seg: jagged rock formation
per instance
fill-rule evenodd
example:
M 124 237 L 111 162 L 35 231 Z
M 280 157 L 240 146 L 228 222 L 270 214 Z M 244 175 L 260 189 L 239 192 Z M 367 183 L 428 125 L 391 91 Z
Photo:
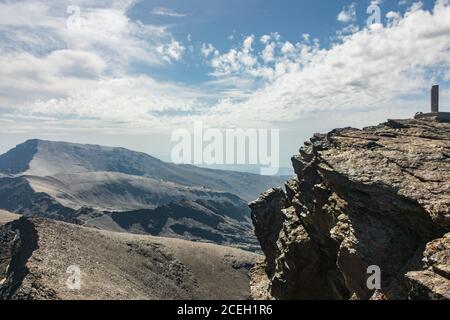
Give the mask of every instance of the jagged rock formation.
M 0 300 L 6 299 L 35 300 L 48 299 L 52 300 L 61 299 L 219 299 L 247 299 L 249 295 L 249 270 L 260 257 L 255 254 L 237 249 L 210 244 L 190 242 L 182 240 L 104 231 L 46 219 L 21 217 L 0 227 Z M 80 272 L 79 287 L 71 286 L 74 274 L 75 266 Z
M 390 120 L 383 124 L 361 130 L 349 128 L 335 130 L 327 134 L 317 134 L 300 149 L 300 154 L 293 157 L 292 161 L 297 177 L 286 183 L 286 192 L 280 189 L 271 189 L 250 205 L 256 233 L 266 258 L 265 264 L 253 270 L 252 291 L 253 298 L 298 299 L 397 299 L 450 298 L 450 243 L 449 239 L 450 223 L 450 124 L 430 121 L 412 120 Z M 381 271 L 381 289 L 368 288 L 367 281 L 372 274 L 367 272 L 370 266 L 378 266 Z
M 450 232 L 442 238 L 433 241 L 427 244 L 426 248 L 423 254 L 423 261 L 424 270 L 418 271 L 407 272 L 406 277 L 409 282 L 410 292 L 408 297 L 415 299 L 449 299 L 450 285 Z

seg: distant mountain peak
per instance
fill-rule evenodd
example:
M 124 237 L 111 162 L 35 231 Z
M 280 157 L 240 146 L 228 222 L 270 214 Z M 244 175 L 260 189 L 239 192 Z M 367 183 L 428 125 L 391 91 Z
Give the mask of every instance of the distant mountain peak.
M 33 140 L 28 140 L 23 143 L 18 145 L 14 148 L 10 150 L 6 153 L 0 156 L 0 172 L 7 174 L 16 174 L 24 172 L 28 170 L 31 162 L 38 150 L 38 146 L 39 140 L 35 139 L 31 139 Z
M 277 177 L 263 177 L 255 174 L 202 168 L 190 165 L 180 165 L 164 162 L 147 154 L 118 147 L 109 147 L 92 144 L 83 144 L 35 139 L 26 141 L 0 156 L 0 174 L 15 175 L 24 175 L 40 177 L 56 177 L 60 175 L 96 172 L 110 172 L 124 174 L 132 176 L 149 177 L 155 179 L 187 186 L 205 187 L 214 190 L 232 193 L 248 201 L 255 199 L 265 188 L 275 184 L 282 185 L 284 179 Z
M 200 168 L 192 165 L 180 165 L 164 162 L 147 154 L 119 148 L 32 139 L 20 144 L 0 157 L 0 208 L 25 215 L 51 218 L 68 222 L 82 223 L 96 228 L 144 233 L 234 245 L 243 248 L 254 250 L 258 249 L 250 222 L 248 203 L 273 184 L 281 184 L 282 180 L 278 177 L 265 177 L 247 173 Z
M 52 141 L 36 139 L 30 139 L 12 149 L 5 154 L 0 156 L 0 172 L 10 174 L 26 174 L 38 176 L 49 176 L 62 173 L 74 173 L 103 171 L 110 172 L 117 172 L 135 175 L 145 175 L 145 170 L 138 170 L 139 165 L 138 162 L 145 162 L 154 166 L 159 165 L 161 161 L 146 154 L 133 151 L 124 148 L 116 147 L 108 147 L 92 144 L 82 144 L 59 141 Z

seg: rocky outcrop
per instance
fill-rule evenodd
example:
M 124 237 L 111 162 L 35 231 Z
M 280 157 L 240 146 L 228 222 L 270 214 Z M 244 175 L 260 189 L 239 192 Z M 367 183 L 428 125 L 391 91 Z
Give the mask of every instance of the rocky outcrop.
M 427 245 L 423 255 L 423 262 L 426 270 L 420 271 L 414 271 L 408 272 L 406 276 L 410 286 L 409 297 L 413 299 L 450 299 L 450 285 L 450 257 L 450 232 L 444 236 L 444 237 L 431 242 Z
M 254 298 L 295 299 L 414 299 L 434 298 L 446 299 L 450 297 L 449 246 L 450 213 L 450 124 L 430 121 L 412 120 L 390 120 L 383 124 L 361 130 L 350 128 L 338 129 L 326 134 L 317 134 L 300 149 L 299 155 L 294 156 L 292 160 L 297 177 L 286 183 L 286 190 L 272 189 L 250 204 L 255 231 L 266 258 L 264 269 L 268 285 L 258 287 L 258 279 L 263 279 L 260 268 L 253 269 Z M 266 294 L 261 293 L 261 288 L 267 288 Z

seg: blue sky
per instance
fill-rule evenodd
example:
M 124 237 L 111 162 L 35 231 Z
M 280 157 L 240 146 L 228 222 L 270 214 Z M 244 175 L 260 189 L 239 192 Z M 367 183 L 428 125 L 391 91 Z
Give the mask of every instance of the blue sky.
M 0 146 L 0 153 L 29 138 L 37 138 L 122 146 L 146 152 L 168 160 L 171 148 L 170 133 L 179 128 L 191 128 L 194 121 L 201 121 L 211 128 L 275 128 L 281 131 L 281 164 L 287 166 L 300 145 L 314 133 L 345 126 L 361 127 L 376 124 L 390 118 L 406 118 L 418 111 L 427 111 L 429 88 L 434 83 L 440 83 L 443 109 L 448 108 L 450 69 L 450 6 L 447 0 L 374 0 L 351 1 L 198 0 L 194 1 L 76 0 L 71 1 L 21 0 L 16 1 L 0 0 Z M 367 8 L 372 5 L 380 9 L 381 22 L 367 25 Z
M 302 39 L 302 34 L 308 34 L 313 38 L 319 39 L 323 48 L 328 48 L 335 40 L 337 31 L 349 24 L 336 20 L 337 16 L 345 7 L 355 3 L 356 17 L 350 24 L 364 26 L 368 15 L 366 11 L 371 1 L 367 0 L 353 2 L 346 0 L 325 1 L 297 0 L 278 1 L 274 0 L 198 0 L 194 1 L 174 0 L 170 1 L 140 1 L 128 13 L 128 17 L 150 24 L 169 26 L 175 38 L 183 40 L 186 46 L 191 45 L 195 49 L 194 53 L 187 52 L 183 61 L 160 68 L 151 69 L 148 72 L 162 80 L 175 80 L 195 84 L 209 80 L 210 66 L 206 65 L 198 53 L 203 43 L 211 43 L 222 52 L 238 45 L 249 35 L 254 35 L 258 37 L 275 32 L 279 33 L 283 40 L 295 43 Z M 391 11 L 397 11 L 404 12 L 413 1 L 408 1 L 399 5 L 399 0 L 386 0 L 381 2 L 380 8 L 385 14 Z M 434 5 L 434 0 L 421 1 L 424 9 L 432 9 Z M 136 72 L 141 72 L 146 69 L 141 65 L 136 68 Z M 262 48 L 263 44 L 257 43 L 256 48 Z M 160 15 L 151 12 L 162 11 Z

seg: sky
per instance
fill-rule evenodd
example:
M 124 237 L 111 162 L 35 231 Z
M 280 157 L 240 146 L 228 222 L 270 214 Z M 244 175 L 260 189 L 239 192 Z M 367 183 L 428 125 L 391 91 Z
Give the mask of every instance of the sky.
M 4 152 L 27 139 L 35 138 L 126 147 L 169 160 L 172 146 L 171 135 L 178 128 L 190 129 L 198 121 L 211 128 L 256 128 L 280 130 L 280 161 L 283 166 L 290 166 L 290 158 L 306 140 L 316 132 L 326 132 L 337 127 L 361 127 L 378 124 L 389 118 L 409 118 L 419 111 L 426 112 L 429 108 L 429 91 L 432 84 L 441 84 L 441 108 L 450 111 L 450 6 L 448 1 L 372 0 L 351 1 L 345 0 L 193 0 L 137 1 L 131 0 L 0 1 L 0 152 Z

